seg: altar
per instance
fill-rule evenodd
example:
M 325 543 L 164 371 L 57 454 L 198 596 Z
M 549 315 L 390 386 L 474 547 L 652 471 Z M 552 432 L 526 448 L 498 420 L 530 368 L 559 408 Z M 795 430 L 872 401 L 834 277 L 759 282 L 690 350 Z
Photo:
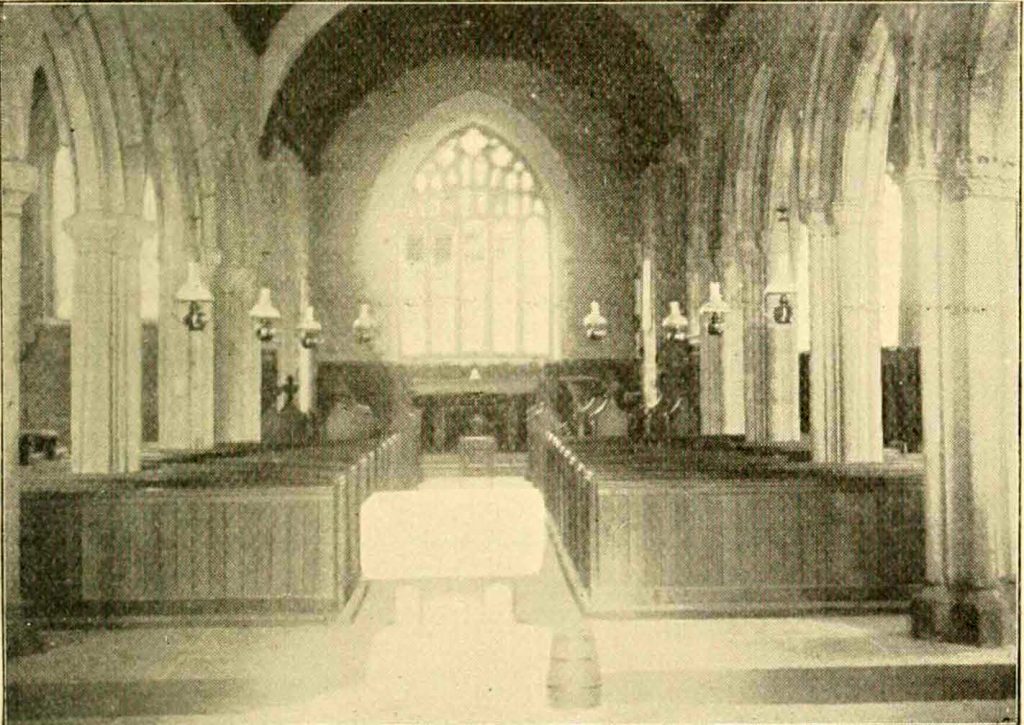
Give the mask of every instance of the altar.
M 471 432 L 471 423 L 476 415 L 483 419 L 483 432 L 495 438 L 499 451 L 509 452 L 526 450 L 526 411 L 534 401 L 538 382 L 538 370 L 510 369 L 503 366 L 499 368 L 473 368 L 458 374 L 439 375 L 436 371 L 413 373 L 410 380 L 414 405 L 423 411 L 422 447 L 425 452 L 447 452 L 455 449 L 461 437 Z

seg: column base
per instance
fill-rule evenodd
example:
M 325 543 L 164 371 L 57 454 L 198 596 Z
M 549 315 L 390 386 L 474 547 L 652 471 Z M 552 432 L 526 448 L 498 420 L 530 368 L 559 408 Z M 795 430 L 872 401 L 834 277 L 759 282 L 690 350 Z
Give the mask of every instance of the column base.
M 997 647 L 1014 643 L 1016 639 L 1016 612 L 1000 588 L 994 588 L 968 591 L 954 607 L 953 614 L 955 639 L 982 647 Z
M 1016 583 L 1007 583 L 993 588 L 953 591 L 942 585 L 928 586 L 912 599 L 910 610 L 911 620 L 911 633 L 913 637 L 976 645 L 982 647 L 997 647 L 1015 643 L 1017 634 L 1016 609 Z
M 954 599 L 948 589 L 941 585 L 928 585 L 912 599 L 910 608 L 911 624 L 911 633 L 913 637 L 923 639 L 939 639 L 946 638 L 952 630 Z
M 41 633 L 24 616 L 20 608 L 9 609 L 6 615 L 6 654 L 7 658 L 29 655 L 43 651 L 46 647 Z

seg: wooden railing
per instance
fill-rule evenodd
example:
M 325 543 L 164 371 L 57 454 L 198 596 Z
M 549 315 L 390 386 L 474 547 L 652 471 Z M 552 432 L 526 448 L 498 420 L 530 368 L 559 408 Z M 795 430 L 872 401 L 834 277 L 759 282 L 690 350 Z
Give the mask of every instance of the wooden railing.
M 641 450 L 624 441 L 601 442 L 566 439 L 543 428 L 540 410 L 531 415 L 531 477 L 543 494 L 564 553 L 574 569 L 585 605 L 592 611 L 712 611 L 863 607 L 901 608 L 924 576 L 924 530 L 920 465 L 898 465 L 826 467 L 792 460 L 785 455 L 757 455 L 725 444 Z
M 29 615 L 54 620 L 138 614 L 183 614 L 196 613 L 247 614 L 270 611 L 315 612 L 335 610 L 345 605 L 359 581 L 359 513 L 362 502 L 375 491 L 411 488 L 419 479 L 418 418 L 412 416 L 351 463 L 329 448 L 307 448 L 205 462 L 168 465 L 162 469 L 126 477 L 77 477 L 29 482 L 22 494 L 22 590 Z

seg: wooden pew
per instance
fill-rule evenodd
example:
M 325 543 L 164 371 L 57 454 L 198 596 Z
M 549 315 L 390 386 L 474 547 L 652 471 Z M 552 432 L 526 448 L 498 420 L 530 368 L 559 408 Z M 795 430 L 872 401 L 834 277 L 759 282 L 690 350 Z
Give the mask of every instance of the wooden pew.
M 373 491 L 411 487 L 419 480 L 417 419 L 413 416 L 370 448 L 307 448 L 254 452 L 241 456 L 167 462 L 157 469 L 121 477 L 26 477 L 22 495 L 22 589 L 29 616 L 51 621 L 103 621 L 128 615 L 251 615 L 255 613 L 315 613 L 335 611 L 345 605 L 359 581 L 359 507 Z
M 552 433 L 546 436 L 538 483 L 591 612 L 731 613 L 772 609 L 783 612 L 858 607 L 901 608 L 924 576 L 922 483 L 921 466 L 912 462 L 899 465 L 824 466 L 792 461 L 784 455 L 755 457 L 724 442 L 703 448 L 678 445 L 668 458 L 641 452 L 618 440 L 603 446 L 590 441 L 565 441 Z

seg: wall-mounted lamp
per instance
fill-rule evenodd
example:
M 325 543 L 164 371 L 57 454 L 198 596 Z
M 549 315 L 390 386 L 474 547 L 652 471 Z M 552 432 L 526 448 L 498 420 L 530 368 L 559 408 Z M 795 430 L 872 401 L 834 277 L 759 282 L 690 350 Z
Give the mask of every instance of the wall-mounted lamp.
M 720 284 L 716 282 L 712 282 L 709 286 L 709 299 L 700 307 L 700 315 L 708 315 L 707 334 L 714 336 L 720 336 L 724 333 L 726 318 L 729 308 L 721 294 Z
M 353 332 L 357 342 L 361 344 L 366 344 L 372 341 L 376 336 L 378 329 L 378 323 L 372 313 L 369 303 L 361 303 L 359 315 L 353 323 Z
M 187 308 L 181 320 L 190 332 L 199 332 L 205 328 L 209 320 L 209 307 L 213 301 L 213 296 L 201 280 L 198 263 L 190 261 L 188 267 L 188 275 L 186 281 L 178 290 L 175 297 L 176 301 Z
M 262 288 L 256 303 L 248 314 L 253 321 L 255 333 L 260 341 L 266 343 L 272 341 L 276 333 L 273 322 L 281 318 L 280 312 L 272 305 L 269 288 Z
M 315 318 L 313 306 L 307 306 L 304 314 L 298 326 L 298 330 L 300 337 L 300 343 L 304 349 L 311 349 L 317 347 L 321 341 L 322 325 Z
M 608 335 L 608 320 L 601 314 L 599 303 L 593 300 L 590 304 L 590 312 L 583 319 L 586 337 L 591 340 L 598 341 L 602 340 Z
M 669 314 L 661 322 L 666 341 L 684 342 L 688 339 L 689 329 L 689 322 L 686 316 L 681 313 L 679 301 L 669 301 Z
M 794 291 L 783 285 L 769 285 L 765 290 L 764 296 L 765 300 L 766 313 L 774 324 L 782 326 L 792 324 L 794 313 L 792 300 Z

